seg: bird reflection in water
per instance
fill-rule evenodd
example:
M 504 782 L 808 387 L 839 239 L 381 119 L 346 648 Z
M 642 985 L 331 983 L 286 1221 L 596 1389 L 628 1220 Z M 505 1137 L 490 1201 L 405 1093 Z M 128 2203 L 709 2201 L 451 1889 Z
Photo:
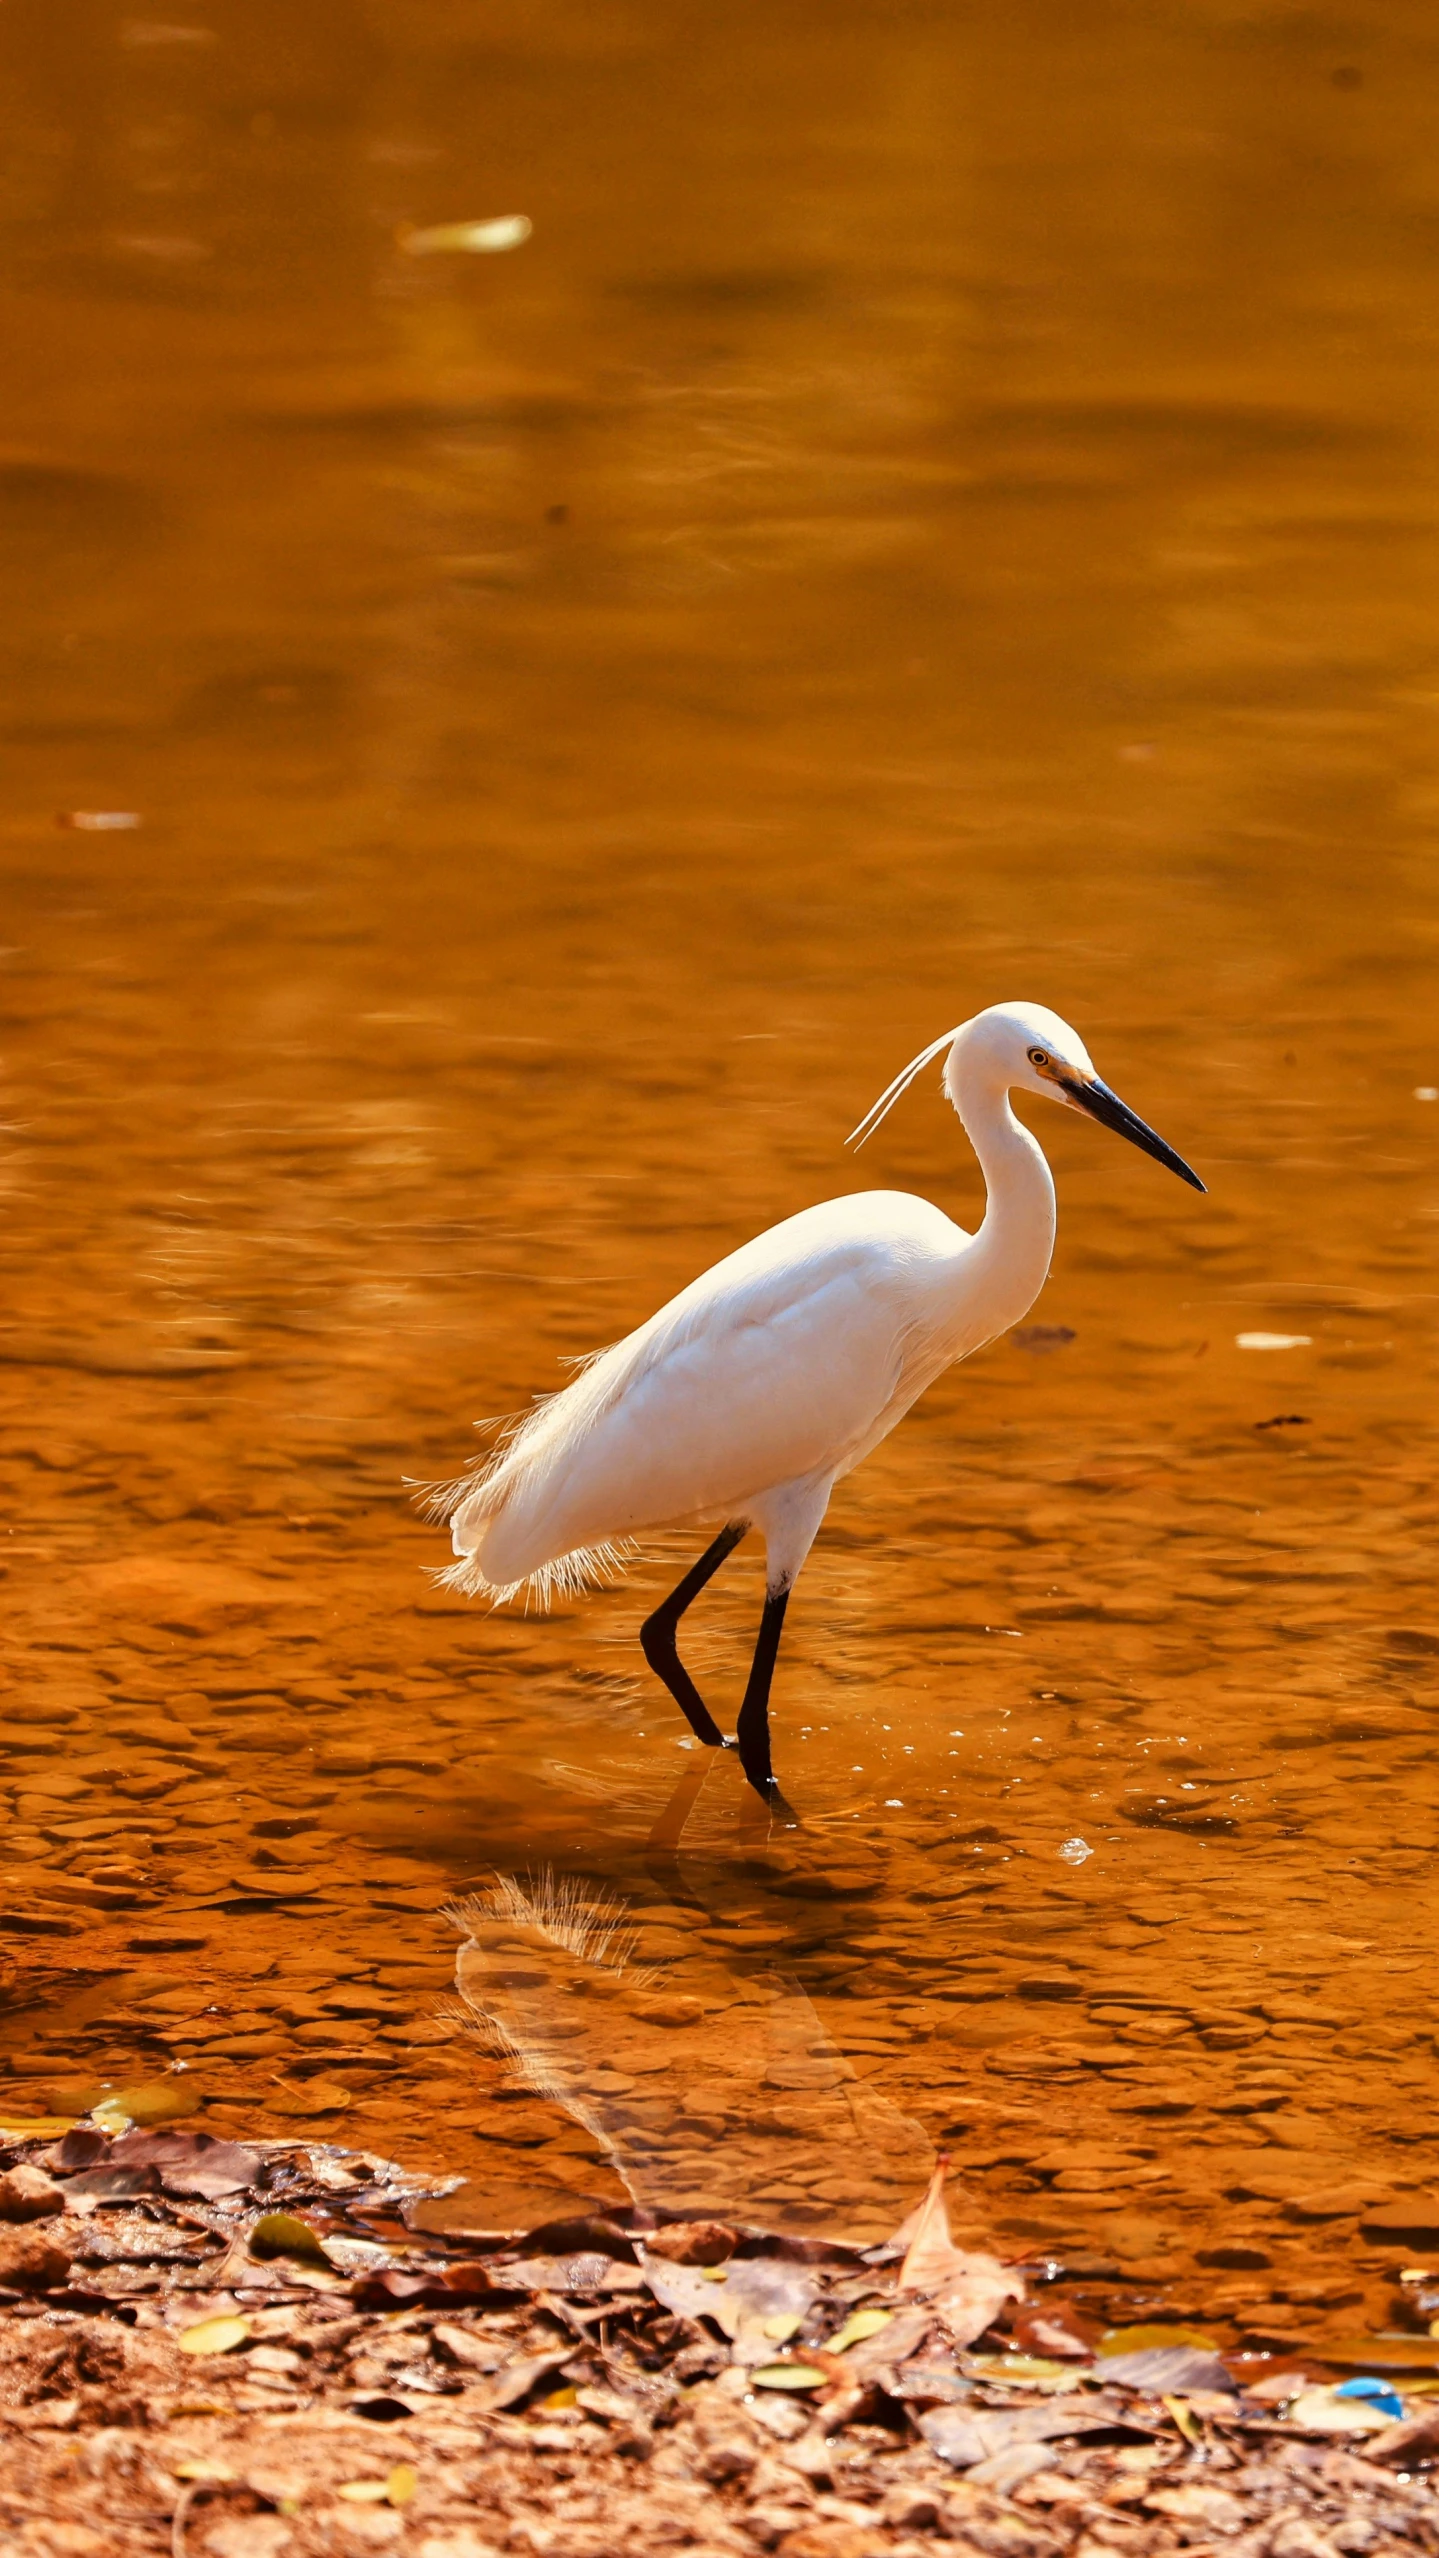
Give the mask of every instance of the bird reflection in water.
M 680 1959 L 655 1968 L 639 1964 L 624 1901 L 601 1887 L 547 1873 L 523 1882 L 506 1875 L 452 1913 L 463 1936 L 455 1977 L 462 2007 L 482 2041 L 505 2056 L 518 2084 L 561 2106 L 603 2145 L 636 2205 L 663 2213 L 706 2214 L 879 2237 L 896 2225 L 933 2168 L 934 2151 L 923 2128 L 862 2081 L 834 2048 L 810 2000 L 793 1980 L 773 1970 L 744 1974 L 715 1950 L 699 1913 L 677 1907 L 666 1913 L 667 1932 L 691 1939 Z

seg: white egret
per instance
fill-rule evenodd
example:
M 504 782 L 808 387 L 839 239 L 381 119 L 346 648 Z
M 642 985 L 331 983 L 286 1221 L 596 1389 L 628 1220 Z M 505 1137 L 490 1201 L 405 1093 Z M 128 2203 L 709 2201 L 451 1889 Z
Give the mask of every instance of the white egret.
M 633 1537 L 665 1528 L 719 1524 L 716 1538 L 641 1629 L 643 1652 L 706 1746 L 728 1745 L 677 1654 L 681 1616 L 752 1525 L 764 1534 L 768 1570 L 762 1621 L 737 1727 L 737 1746 L 748 1781 L 773 1803 L 768 1701 L 788 1597 L 823 1518 L 834 1484 L 858 1464 L 946 1367 L 988 1343 L 1027 1313 L 1048 1275 L 1055 1237 L 1055 1188 L 1043 1150 L 1011 1109 L 1012 1090 L 1060 1102 L 1115 1130 L 1202 1192 L 1195 1172 L 1100 1080 L 1079 1036 L 1046 1007 L 1012 1002 L 992 1007 L 929 1045 L 895 1080 L 852 1135 L 862 1143 L 923 1069 L 947 1049 L 942 1084 L 976 1152 L 988 1191 L 984 1220 L 972 1236 L 927 1200 L 891 1190 L 848 1195 L 802 1210 L 730 1254 L 515 1425 L 489 1461 L 430 1496 L 431 1515 L 450 1521 L 456 1562 L 441 1576 L 450 1587 L 503 1600 L 526 1588 L 540 1600 L 611 1577 Z

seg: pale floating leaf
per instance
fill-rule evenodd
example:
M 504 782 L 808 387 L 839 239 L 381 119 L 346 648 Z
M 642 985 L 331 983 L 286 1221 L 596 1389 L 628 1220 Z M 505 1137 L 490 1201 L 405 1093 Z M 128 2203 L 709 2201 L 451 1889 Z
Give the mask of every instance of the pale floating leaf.
M 418 228 L 407 228 L 399 234 L 399 245 L 408 255 L 453 254 L 496 254 L 512 250 L 531 238 L 533 227 L 531 220 L 522 214 L 484 220 Z

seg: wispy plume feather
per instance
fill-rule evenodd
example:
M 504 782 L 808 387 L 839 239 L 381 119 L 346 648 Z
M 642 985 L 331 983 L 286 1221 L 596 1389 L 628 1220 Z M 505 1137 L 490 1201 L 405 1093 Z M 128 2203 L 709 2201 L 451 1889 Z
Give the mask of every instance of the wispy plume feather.
M 957 1028 L 950 1030 L 928 1045 L 895 1079 L 844 1142 L 857 1150 L 877 1128 L 920 1073 L 950 1045 L 957 1035 Z

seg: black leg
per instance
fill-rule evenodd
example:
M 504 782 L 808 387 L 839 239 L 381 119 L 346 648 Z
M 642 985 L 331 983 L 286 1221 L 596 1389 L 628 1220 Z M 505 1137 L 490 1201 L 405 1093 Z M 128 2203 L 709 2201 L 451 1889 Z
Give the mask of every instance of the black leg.
M 724 1747 L 724 1738 L 679 1658 L 676 1637 L 680 1618 L 748 1531 L 746 1522 L 728 1524 L 694 1566 L 642 1626 L 640 1640 L 647 1661 L 680 1706 L 698 1739 L 709 1747 Z
M 769 1695 L 790 1591 L 787 1585 L 767 1594 L 746 1692 L 738 1719 L 737 1740 L 742 1765 L 749 1782 L 768 1803 L 778 1800 L 772 1768 L 768 1718 Z

